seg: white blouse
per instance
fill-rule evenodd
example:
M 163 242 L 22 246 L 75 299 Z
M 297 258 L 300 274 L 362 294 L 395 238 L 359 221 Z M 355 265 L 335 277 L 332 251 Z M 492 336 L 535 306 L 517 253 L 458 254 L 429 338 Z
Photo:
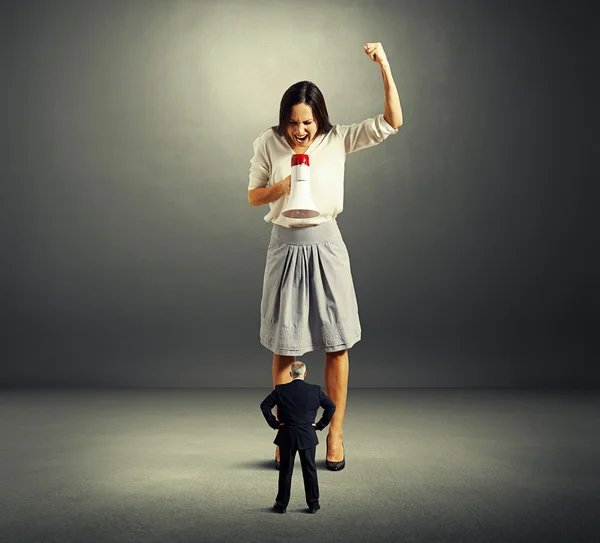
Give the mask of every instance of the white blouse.
M 317 136 L 305 153 L 310 156 L 310 172 L 311 194 L 320 215 L 310 219 L 298 219 L 283 217 L 282 212 L 289 198 L 286 194 L 270 204 L 270 210 L 263 220 L 286 227 L 310 225 L 315 225 L 332 220 L 343 210 L 344 181 L 344 171 L 346 155 L 379 144 L 389 136 L 398 132 L 384 118 L 383 113 L 353 125 L 335 125 L 329 133 Z M 279 136 L 269 127 L 253 142 L 254 154 L 251 160 L 248 191 L 260 187 L 271 186 L 291 174 L 291 158 L 294 152 L 283 136 Z

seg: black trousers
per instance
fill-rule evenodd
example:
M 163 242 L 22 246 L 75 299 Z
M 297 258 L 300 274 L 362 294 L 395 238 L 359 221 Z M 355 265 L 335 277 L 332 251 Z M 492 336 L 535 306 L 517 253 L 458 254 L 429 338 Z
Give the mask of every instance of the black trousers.
M 316 446 L 306 449 L 299 450 L 280 446 L 280 467 L 278 485 L 278 493 L 276 499 L 276 503 L 284 507 L 288 505 L 290 498 L 292 476 L 296 452 L 298 451 L 300 457 L 307 505 L 310 506 L 319 502 L 319 495 L 318 480 L 315 460 Z

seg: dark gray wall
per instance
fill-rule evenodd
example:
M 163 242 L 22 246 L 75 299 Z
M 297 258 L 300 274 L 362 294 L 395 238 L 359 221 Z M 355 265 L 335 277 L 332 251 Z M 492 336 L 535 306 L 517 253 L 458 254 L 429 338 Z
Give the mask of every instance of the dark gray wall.
M 254 137 L 277 121 L 279 100 L 285 89 L 298 80 L 311 79 L 323 90 L 333 123 L 350 124 L 384 111 L 380 69 L 362 53 L 364 42 L 382 41 L 401 95 L 406 125 L 381 145 L 347 157 L 345 209 L 338 220 L 350 252 L 364 338 L 350 353 L 350 386 L 572 386 L 600 384 L 600 376 L 592 361 L 592 318 L 597 309 L 598 231 L 589 189 L 598 169 L 591 160 L 599 139 L 588 122 L 592 96 L 591 14 L 573 2 L 545 3 L 543 10 L 523 2 L 435 1 L 320 2 L 62 1 L 13 3 L 6 11 L 2 44 L 4 50 L 2 197 L 2 385 L 270 386 L 271 353 L 258 344 L 262 275 L 270 228 L 262 219 L 267 210 L 247 204 L 248 171 Z M 322 382 L 323 353 L 305 355 L 311 381 Z

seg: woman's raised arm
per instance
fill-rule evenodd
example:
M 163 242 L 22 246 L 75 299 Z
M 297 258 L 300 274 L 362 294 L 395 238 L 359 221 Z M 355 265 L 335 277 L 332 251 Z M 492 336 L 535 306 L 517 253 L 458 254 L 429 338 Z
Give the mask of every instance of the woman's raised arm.
M 364 47 L 364 51 L 372 60 L 380 65 L 384 87 L 384 119 L 395 129 L 399 127 L 403 124 L 403 116 L 398 91 L 394 81 L 389 63 L 381 43 L 367 43 Z

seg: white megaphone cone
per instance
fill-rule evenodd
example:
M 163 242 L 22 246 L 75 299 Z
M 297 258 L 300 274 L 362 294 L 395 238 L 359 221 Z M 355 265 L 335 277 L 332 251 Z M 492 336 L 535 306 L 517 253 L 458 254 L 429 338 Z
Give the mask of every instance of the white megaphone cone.
M 293 154 L 291 161 L 291 191 L 289 199 L 282 213 L 286 218 L 313 218 L 320 214 L 312 198 L 310 186 L 310 170 L 309 155 L 305 154 Z

